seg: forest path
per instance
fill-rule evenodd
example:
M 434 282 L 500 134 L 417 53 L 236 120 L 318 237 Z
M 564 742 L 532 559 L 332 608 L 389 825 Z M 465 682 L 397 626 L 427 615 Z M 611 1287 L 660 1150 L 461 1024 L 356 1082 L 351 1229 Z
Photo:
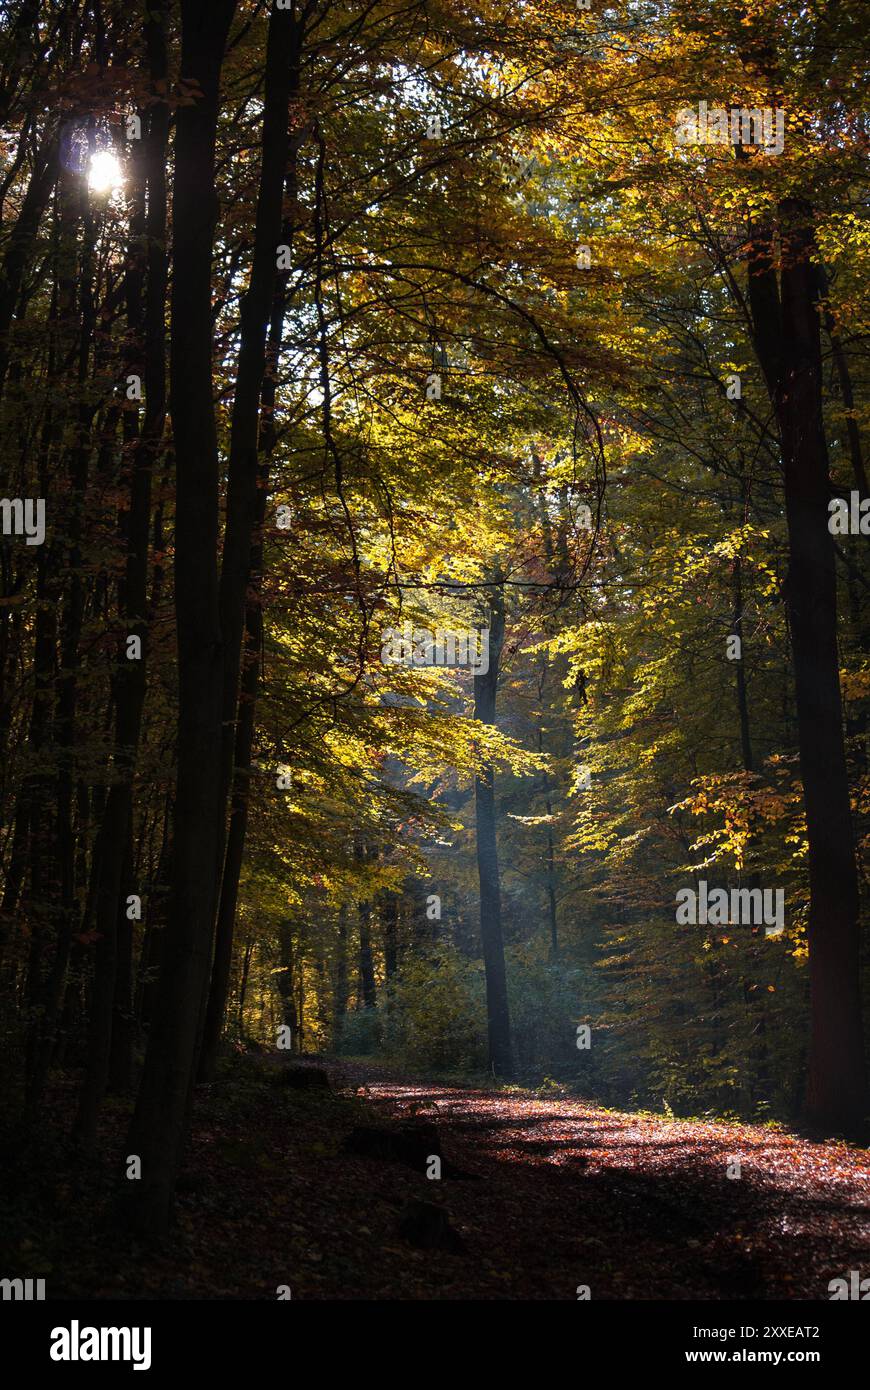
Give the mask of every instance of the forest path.
M 24 1275 L 49 1275 L 51 1297 L 273 1299 L 284 1285 L 302 1300 L 574 1299 L 583 1284 L 594 1299 L 829 1299 L 828 1282 L 855 1270 L 870 1278 L 870 1153 L 841 1144 L 817 1144 L 761 1126 L 690 1122 L 600 1109 L 576 1099 L 402 1077 L 369 1063 L 273 1056 L 230 1058 L 217 1082 L 197 1088 L 190 1141 L 178 1187 L 172 1235 L 155 1247 L 128 1241 L 116 1222 L 117 1175 L 125 1150 L 130 1102 L 110 1099 L 104 1112 L 104 1142 L 114 1161 L 58 1164 L 56 1144 L 36 1135 L 6 1170 L 8 1240 Z M 417 1248 L 400 1228 L 409 1202 L 443 1205 L 462 1250 Z M 68 1076 L 53 1093 L 54 1122 L 67 1131 L 75 1110 L 76 1080 Z M 357 1131 L 398 1130 L 408 1148 L 392 1154 L 377 1135 L 368 1155 L 348 1141 Z M 325 1067 L 333 1086 L 298 1089 L 288 1073 Z M 445 1163 L 440 1181 L 425 1177 L 434 1123 Z M 733 1159 L 740 1159 L 740 1178 L 727 1176 Z
M 870 1153 L 838 1143 L 817 1144 L 762 1126 L 682 1121 L 600 1109 L 573 1098 L 540 1098 L 531 1092 L 477 1089 L 395 1078 L 375 1066 L 335 1063 L 328 1066 L 335 1085 L 362 1096 L 367 1107 L 386 1120 L 436 1124 L 445 1159 L 470 1177 L 429 1180 L 389 1162 L 346 1156 L 343 1161 L 357 1170 L 360 1185 L 376 1181 L 382 1202 L 391 1202 L 390 1185 L 420 1199 L 444 1203 L 468 1250 L 462 1255 L 416 1252 L 433 1284 L 430 1297 L 466 1296 L 575 1299 L 577 1285 L 588 1284 L 592 1298 L 785 1298 L 828 1299 L 828 1282 L 857 1268 L 870 1276 Z M 385 1231 L 382 1240 L 389 1249 L 401 1244 Z M 377 1202 L 365 1220 L 375 1229 Z

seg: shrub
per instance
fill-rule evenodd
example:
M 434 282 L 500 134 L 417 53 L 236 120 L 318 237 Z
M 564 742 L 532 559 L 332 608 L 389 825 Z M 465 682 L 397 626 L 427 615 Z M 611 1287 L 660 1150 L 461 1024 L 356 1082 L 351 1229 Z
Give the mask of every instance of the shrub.
M 385 1050 L 413 1066 L 443 1070 L 477 1071 L 486 1066 L 486 1021 L 483 973 L 481 963 L 469 961 L 445 943 L 425 958 L 406 958 L 394 979 L 383 1007 Z

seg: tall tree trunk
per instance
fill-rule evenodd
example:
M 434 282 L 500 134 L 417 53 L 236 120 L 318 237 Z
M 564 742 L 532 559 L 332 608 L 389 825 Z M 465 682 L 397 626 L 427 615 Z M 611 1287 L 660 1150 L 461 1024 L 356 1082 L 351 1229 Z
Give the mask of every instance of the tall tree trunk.
M 14 228 L 10 235 L 0 277 L 0 398 L 4 391 L 10 358 L 10 332 L 26 268 L 32 256 L 34 244 L 39 225 L 45 213 L 58 173 L 59 135 L 54 131 L 44 147 L 38 154 L 36 164 Z
M 552 803 L 548 793 L 545 805 L 548 818 L 547 833 L 547 899 L 550 930 L 550 961 L 555 964 L 559 958 L 558 918 L 556 894 L 555 890 L 556 874 L 554 837 L 549 819 L 552 815 Z
M 59 192 L 59 241 L 57 263 L 59 343 L 66 337 L 71 357 L 76 360 L 77 408 L 72 414 L 71 439 L 62 452 L 67 491 L 66 506 L 68 510 L 65 594 L 56 577 L 63 564 L 59 551 L 51 558 L 59 563 L 54 577 L 60 613 L 60 666 L 54 677 L 55 691 L 54 739 L 57 774 L 53 787 L 54 817 L 53 855 L 49 851 L 47 798 L 34 806 L 35 820 L 31 830 L 31 901 L 37 915 L 29 966 L 29 995 L 32 1008 L 27 1056 L 27 1105 L 32 1112 L 38 1109 L 53 1047 L 55 1020 L 61 1004 L 66 968 L 76 917 L 75 882 L 75 842 L 72 817 L 77 681 L 84 592 L 80 569 L 80 544 L 90 451 L 91 408 L 86 402 L 86 387 L 94 327 L 93 282 L 94 229 L 82 180 L 66 171 Z M 54 948 L 46 978 L 41 979 L 41 957 L 48 947 Z M 86 228 L 79 256 L 78 221 Z M 59 417 L 56 436 L 59 446 L 64 432 Z M 47 778 L 39 783 L 46 793 L 51 780 Z M 63 359 L 60 353 L 56 365 L 62 371 Z M 75 291 L 81 282 L 80 302 Z M 51 886 L 46 898 L 45 881 Z M 52 919 L 53 933 L 46 930 Z
M 740 655 L 735 664 L 736 694 L 742 755 L 744 768 L 747 772 L 753 772 L 753 758 L 745 670 L 745 658 L 743 616 L 743 595 L 741 561 L 737 556 L 733 563 L 732 579 L 733 591 L 733 608 L 732 621 L 733 633 L 739 640 Z
M 166 406 L 165 365 L 165 297 L 167 280 L 165 255 L 167 103 L 159 100 L 149 109 L 146 141 L 134 157 L 134 210 L 131 221 L 126 292 L 129 342 L 125 373 L 144 374 L 146 403 L 144 424 L 140 435 L 135 411 L 125 411 L 125 438 L 132 457 L 126 518 L 126 566 L 120 604 L 124 624 L 114 681 L 116 715 L 113 770 L 100 837 L 101 848 L 96 907 L 97 954 L 89 1058 L 76 1125 L 77 1141 L 87 1149 L 95 1143 L 97 1118 L 110 1077 L 113 1042 L 113 1020 L 118 1016 L 129 1021 L 129 998 L 133 924 L 126 916 L 126 900 L 133 888 L 123 880 L 125 861 L 131 861 L 134 774 L 146 693 L 148 549 L 153 466 L 163 432 Z M 166 20 L 165 2 L 150 7 L 146 33 L 152 91 L 156 97 L 167 77 Z M 129 1070 L 130 1022 L 123 1026 L 124 1037 L 115 1048 L 115 1082 L 121 1085 Z M 138 659 L 128 659 L 127 639 L 136 637 L 141 649 Z M 142 273 L 147 272 L 147 297 L 143 312 Z M 115 979 L 120 964 L 127 976 Z
M 264 566 L 264 531 L 271 455 L 275 444 L 274 416 L 277 384 L 276 377 L 286 304 L 286 280 L 276 291 L 270 331 L 271 368 L 264 379 L 262 397 L 263 420 L 260 435 L 260 481 L 257 504 L 257 522 L 250 562 L 250 579 L 245 615 L 245 642 L 235 730 L 233 789 L 216 925 L 214 955 L 200 1065 L 201 1080 L 209 1080 L 214 1075 L 225 1013 L 232 960 L 235 919 L 249 814 L 257 701 L 263 643 L 262 578 Z
M 397 971 L 398 963 L 398 899 L 395 893 L 388 890 L 382 896 L 382 912 L 384 947 L 385 982 L 389 985 Z
M 546 886 L 548 917 L 550 932 L 550 961 L 555 964 L 559 958 L 558 922 L 556 888 L 555 844 L 552 823 L 552 789 L 549 774 L 545 771 L 543 775 L 543 787 L 547 817 L 546 836 Z M 544 754 L 543 729 L 538 729 L 538 752 Z M 546 667 L 542 673 L 538 689 L 539 700 L 543 697 L 544 678 L 546 673 Z
M 828 282 L 824 267 L 819 261 L 819 291 L 825 301 L 825 323 L 838 376 L 845 418 L 854 485 L 864 498 L 868 493 L 868 482 L 855 406 L 854 389 L 847 358 L 828 301 Z M 846 730 L 849 743 L 850 771 L 854 784 L 860 782 L 867 770 L 867 697 L 859 697 L 846 711 Z M 846 552 L 847 573 L 846 579 L 853 639 L 862 651 L 866 651 L 870 635 L 859 588 L 861 576 Z
M 337 941 L 333 1003 L 333 1045 L 337 1051 L 340 1045 L 346 1016 L 349 993 L 346 908 L 343 904 L 339 910 L 337 928 Z
M 808 924 L 811 1028 L 806 1118 L 821 1131 L 860 1138 L 865 1132 L 867 1099 L 859 976 L 858 885 L 844 740 L 837 643 L 837 594 L 833 539 L 828 530 L 829 472 L 822 413 L 818 275 L 810 207 L 791 199 L 780 209 L 782 245 L 781 304 L 777 292 L 769 238 L 763 238 L 750 266 L 749 282 L 756 346 L 776 412 L 781 435 L 789 545 L 789 567 L 786 592 L 794 665 L 800 760 L 809 847 L 810 907 Z
M 128 819 L 127 843 L 117 910 L 117 940 L 112 1023 L 110 1032 L 111 1044 L 108 1071 L 108 1086 L 113 1092 L 123 1094 L 130 1090 L 132 1084 L 135 1025 L 133 1006 L 133 951 L 134 921 L 127 916 L 127 887 L 133 894 L 137 889 L 133 852 L 132 815 Z
M 868 493 L 868 481 L 863 455 L 860 432 L 855 412 L 854 389 L 847 359 L 828 300 L 829 289 L 826 271 L 820 260 L 817 264 L 818 292 L 825 302 L 824 314 L 825 324 L 838 377 L 842 399 L 855 486 L 865 497 Z
M 358 908 L 359 918 L 359 971 L 361 1000 L 365 1008 L 376 1008 L 377 999 L 372 946 L 371 924 L 372 914 L 370 901 L 361 901 Z
M 299 1023 L 296 1006 L 296 967 L 293 936 L 293 920 L 285 919 L 279 925 L 280 958 L 281 969 L 277 977 L 278 990 L 282 1001 L 282 1025 L 291 1028 L 291 1051 L 300 1051 Z
M 145 930 L 137 972 L 135 1000 L 135 1017 L 139 1028 L 148 1031 L 155 1015 L 156 1007 L 157 984 L 161 973 L 163 945 L 171 880 L 171 842 L 170 833 L 172 817 L 171 798 L 166 796 L 162 817 L 163 825 L 161 846 L 148 897 L 148 907 Z
M 227 484 L 226 521 L 221 570 L 219 604 L 224 647 L 223 670 L 223 708 L 224 730 L 221 766 L 221 796 L 225 803 L 231 783 L 246 596 L 250 572 L 252 542 L 257 521 L 259 467 L 258 434 L 262 389 L 266 370 L 266 341 L 278 273 L 278 250 L 282 228 L 282 203 L 290 144 L 288 105 L 298 91 L 298 25 L 293 10 L 279 10 L 273 0 L 267 39 L 261 165 L 250 284 L 241 301 L 240 346 L 232 414 Z
M 184 1140 L 211 957 L 215 901 L 220 783 L 222 659 L 216 570 L 219 466 L 212 389 L 212 326 L 211 279 L 213 238 L 219 210 L 215 185 L 215 147 L 221 67 L 236 0 L 182 0 L 182 76 L 197 83 L 203 95 L 176 113 L 171 362 L 171 407 L 176 458 L 175 593 L 179 659 L 178 763 L 173 848 L 172 895 L 158 998 L 128 1150 L 142 1157 L 142 1180 L 131 1184 L 129 1213 L 132 1225 L 141 1233 L 165 1233 Z
M 227 517 L 220 584 L 220 608 L 224 650 L 223 718 L 219 863 L 220 891 L 212 971 L 199 1072 L 204 1081 L 214 1076 L 229 987 L 238 888 L 246 836 L 262 632 L 261 583 L 269 459 L 274 443 L 275 382 L 286 307 L 288 274 L 278 275 L 277 246 L 289 243 L 293 228 L 281 219 L 285 183 L 295 189 L 295 161 L 300 141 L 290 140 L 288 107 L 299 91 L 299 59 L 303 28 L 292 11 L 279 11 L 272 7 L 267 45 L 261 167 L 251 282 L 242 302 L 238 374 L 233 405 L 227 496 Z M 230 822 L 224 849 L 224 807 L 232 784 Z M 267 355 L 266 324 L 271 312 Z
M 475 779 L 476 841 L 480 891 L 480 926 L 485 968 L 487 1008 L 489 1065 L 494 1075 L 509 1080 L 514 1072 L 501 915 L 500 880 L 497 844 L 493 764 L 486 760 Z M 494 726 L 496 722 L 496 699 L 505 622 L 503 593 L 497 582 L 493 588 L 490 612 L 489 667 L 487 672 L 474 677 L 474 717 L 485 725 Z
M 243 1040 L 245 1036 L 244 1027 L 244 1010 L 251 963 L 256 944 L 255 938 L 252 932 L 245 941 L 239 988 L 237 1015 L 239 1037 Z

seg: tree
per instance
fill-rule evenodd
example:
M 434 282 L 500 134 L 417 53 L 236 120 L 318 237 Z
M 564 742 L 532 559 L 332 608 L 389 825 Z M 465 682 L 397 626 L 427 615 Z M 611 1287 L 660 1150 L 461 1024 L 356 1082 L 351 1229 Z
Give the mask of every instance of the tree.
M 165 1230 L 186 1127 L 206 995 L 215 909 L 222 736 L 221 678 L 223 654 L 216 567 L 218 532 L 218 454 L 212 390 L 211 262 L 218 207 L 215 186 L 215 149 L 221 68 L 236 0 L 184 0 L 182 7 L 182 72 L 203 94 L 178 112 L 175 142 L 170 403 L 176 459 L 175 580 L 179 674 L 178 763 L 173 844 L 172 897 L 155 1017 L 128 1145 L 142 1160 L 142 1181 L 133 1194 L 129 1219 L 143 1233 Z

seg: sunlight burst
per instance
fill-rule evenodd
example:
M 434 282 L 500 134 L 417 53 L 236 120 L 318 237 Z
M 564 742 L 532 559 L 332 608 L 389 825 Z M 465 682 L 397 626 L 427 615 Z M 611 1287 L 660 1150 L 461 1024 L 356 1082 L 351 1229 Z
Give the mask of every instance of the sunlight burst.
M 91 190 L 98 193 L 106 193 L 114 191 L 123 183 L 123 176 L 121 166 L 115 155 L 109 151 L 101 151 L 93 155 L 90 162 L 88 174 L 88 185 Z

